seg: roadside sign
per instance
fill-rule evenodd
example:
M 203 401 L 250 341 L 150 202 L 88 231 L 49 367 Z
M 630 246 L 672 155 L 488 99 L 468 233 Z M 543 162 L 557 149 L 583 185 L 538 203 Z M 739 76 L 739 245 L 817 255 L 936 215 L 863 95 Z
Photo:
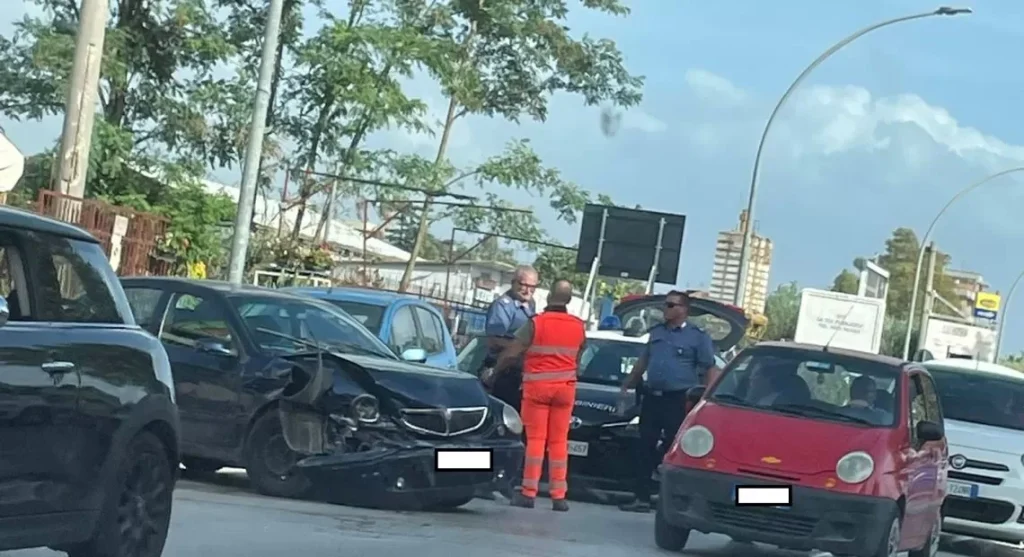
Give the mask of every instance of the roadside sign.
M 974 316 L 979 318 L 995 320 L 1000 309 L 1001 301 L 1000 295 L 996 293 L 984 292 L 977 292 L 975 299 L 975 306 L 973 312 Z

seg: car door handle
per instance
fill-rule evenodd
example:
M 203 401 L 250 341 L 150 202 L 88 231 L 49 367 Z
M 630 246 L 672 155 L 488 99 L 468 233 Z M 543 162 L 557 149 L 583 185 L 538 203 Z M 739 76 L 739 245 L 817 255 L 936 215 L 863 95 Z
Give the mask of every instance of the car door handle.
M 53 362 L 48 362 L 41 365 L 42 370 L 50 374 L 66 373 L 72 371 L 75 367 L 75 363 L 64 361 L 57 361 Z

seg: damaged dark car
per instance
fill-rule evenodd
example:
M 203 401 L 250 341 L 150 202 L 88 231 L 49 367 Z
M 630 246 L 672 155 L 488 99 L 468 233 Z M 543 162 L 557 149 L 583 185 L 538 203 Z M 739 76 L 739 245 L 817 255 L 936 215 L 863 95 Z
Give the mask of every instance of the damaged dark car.
M 330 304 L 280 291 L 211 281 L 164 278 L 126 278 L 121 280 L 138 322 L 163 341 L 172 365 L 182 425 L 182 460 L 187 471 L 212 472 L 226 466 L 244 467 L 255 488 L 264 494 L 286 497 L 307 497 L 361 505 L 444 509 L 461 506 L 480 493 L 507 490 L 523 464 L 522 424 L 515 410 L 487 394 L 473 375 L 424 366 L 425 352 L 409 350 L 400 358 L 355 320 Z

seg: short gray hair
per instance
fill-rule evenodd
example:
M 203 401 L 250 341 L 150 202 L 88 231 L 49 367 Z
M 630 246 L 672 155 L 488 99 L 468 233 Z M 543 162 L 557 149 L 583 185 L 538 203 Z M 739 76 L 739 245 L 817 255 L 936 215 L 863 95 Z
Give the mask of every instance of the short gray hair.
M 514 273 L 514 278 L 517 279 L 527 275 L 538 276 L 538 272 L 533 266 L 529 265 L 520 265 L 515 268 Z
M 569 280 L 559 279 L 553 284 L 548 296 L 548 301 L 549 305 L 561 306 L 566 305 L 572 300 L 573 288 L 572 284 Z

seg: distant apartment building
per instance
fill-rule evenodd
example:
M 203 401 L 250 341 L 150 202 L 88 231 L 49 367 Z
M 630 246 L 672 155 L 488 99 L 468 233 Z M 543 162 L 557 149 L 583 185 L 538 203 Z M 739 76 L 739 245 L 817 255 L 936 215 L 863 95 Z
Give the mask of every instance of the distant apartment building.
M 947 301 L 957 306 L 961 313 L 968 316 L 972 315 L 975 304 L 976 297 L 979 292 L 987 291 L 989 286 L 985 281 L 983 276 L 979 273 L 971 271 L 961 270 L 945 270 L 944 275 L 952 280 L 956 299 Z
M 712 299 L 728 303 L 734 303 L 739 281 L 739 271 L 744 232 L 749 224 L 746 210 L 740 214 L 738 230 L 723 231 L 718 234 L 712 275 L 709 292 Z M 751 256 L 744 298 L 740 304 L 745 310 L 763 314 L 768 291 L 768 284 L 773 246 L 770 239 L 754 234 L 750 252 Z

